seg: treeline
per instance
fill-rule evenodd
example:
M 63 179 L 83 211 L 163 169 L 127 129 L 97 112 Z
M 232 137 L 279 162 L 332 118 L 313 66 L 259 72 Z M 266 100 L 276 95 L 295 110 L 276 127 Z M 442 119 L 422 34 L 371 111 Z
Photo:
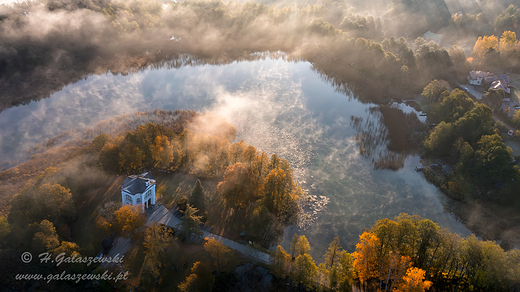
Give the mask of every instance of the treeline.
M 506 6 L 493 4 L 485 6 L 493 6 L 491 7 L 483 7 L 475 4 L 475 8 L 478 7 L 480 11 L 473 11 L 466 9 L 461 9 L 457 12 L 451 15 L 450 25 L 441 30 L 439 33 L 443 34 L 443 41 L 452 42 L 463 40 L 468 37 L 476 38 L 482 36 L 494 34 L 498 36 L 502 35 L 506 31 L 511 31 L 516 33 L 520 33 L 519 26 L 520 16 L 518 7 L 518 3 L 514 3 L 514 1 L 502 1 L 509 2 Z
M 430 220 L 402 213 L 393 220 L 385 219 L 380 220 L 370 229 L 361 234 L 355 252 L 350 254 L 341 248 L 338 237 L 334 239 L 324 257 L 324 262 L 317 266 L 309 253 L 311 249 L 305 236 L 294 236 L 289 254 L 280 245 L 272 255 L 272 269 L 280 281 L 313 289 L 329 289 L 333 291 L 352 291 L 352 285 L 358 286 L 366 291 L 451 291 L 511 291 L 519 288 L 520 278 L 520 251 L 515 249 L 506 252 L 494 242 L 478 240 L 474 235 L 465 238 L 441 228 Z
M 496 71 L 502 68 L 506 68 L 518 70 L 520 65 L 520 43 L 517 39 L 515 31 L 504 31 L 499 39 L 498 37 L 494 35 L 479 37 L 476 42 L 473 48 L 473 58 L 472 63 L 476 68 L 489 71 Z
M 462 49 L 454 47 L 447 50 L 432 42 L 426 43 L 423 38 L 418 38 L 412 45 L 403 38 L 398 39 L 392 38 L 386 39 L 379 43 L 372 40 L 360 38 L 356 39 L 344 37 L 338 37 L 327 43 L 317 43 L 310 49 L 304 52 L 304 57 L 311 62 L 318 72 L 326 76 L 327 80 L 339 90 L 348 94 L 354 92 L 362 102 L 385 103 L 391 98 L 400 99 L 410 95 L 415 92 L 421 92 L 431 79 L 464 80 L 469 72 L 469 65 Z
M 420 40 L 413 47 L 403 39 L 391 39 L 380 45 L 385 36 L 394 35 L 385 32 L 384 26 L 390 23 L 374 17 L 351 14 L 343 1 L 324 1 L 317 5 L 294 7 L 271 7 L 250 3 L 225 3 L 218 1 L 188 1 L 169 4 L 163 9 L 158 2 L 145 0 L 128 3 L 113 1 L 48 1 L 1 6 L 1 50 L 6 53 L 0 56 L 0 81 L 3 97 L 1 109 L 43 98 L 67 84 L 84 78 L 93 73 L 99 74 L 109 72 L 123 74 L 159 64 L 187 53 L 216 63 L 230 59 L 242 59 L 254 52 L 279 51 L 301 55 L 337 84 L 345 85 L 377 102 L 389 95 L 398 97 L 401 91 L 419 92 L 432 78 L 461 79 L 467 74 L 466 59 L 462 50 L 454 48 L 447 50 Z M 31 19 L 36 17 L 55 19 L 44 34 Z M 83 24 L 78 26 L 68 25 L 72 21 Z M 38 31 L 38 41 L 33 39 L 34 32 Z M 168 40 L 166 36 L 173 36 L 175 40 Z M 50 80 L 48 72 L 53 72 Z
M 517 181 L 520 177 L 518 167 L 511 164 L 511 149 L 505 145 L 500 135 L 499 125 L 494 123 L 492 111 L 487 105 L 480 103 L 474 103 L 462 90 L 454 89 L 451 93 L 447 89 L 447 83 L 434 80 L 424 89 L 423 95 L 430 106 L 428 117 L 429 121 L 437 124 L 429 136 L 423 143 L 427 154 L 436 157 L 446 157 L 454 167 L 454 173 L 449 175 L 447 180 L 443 181 L 442 176 L 437 176 L 427 168 L 427 175 L 449 195 L 454 198 L 461 200 L 466 200 L 473 197 L 485 196 L 500 199 L 497 193 L 510 196 L 516 193 Z M 483 100 L 493 101 L 491 92 Z M 496 94 L 496 99 L 500 99 L 501 94 Z M 488 191 L 492 191 L 493 195 L 489 196 Z

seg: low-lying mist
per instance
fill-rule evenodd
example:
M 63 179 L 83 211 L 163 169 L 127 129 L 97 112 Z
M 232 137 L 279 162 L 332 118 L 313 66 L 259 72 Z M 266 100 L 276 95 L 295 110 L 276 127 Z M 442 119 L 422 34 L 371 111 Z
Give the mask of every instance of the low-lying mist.
M 467 70 L 466 58 L 455 58 L 460 50 L 449 51 L 436 45 L 413 41 L 428 30 L 436 31 L 451 25 L 450 12 L 443 0 L 413 2 L 395 1 L 391 4 L 377 0 L 365 2 L 359 1 L 278 2 L 264 4 L 212 1 L 158 2 L 151 0 L 126 1 L 112 0 L 37 0 L 0 6 L 0 102 L 0 110 L 48 97 L 71 82 L 77 82 L 92 74 L 112 73 L 126 74 L 152 67 L 171 66 L 170 60 L 177 60 L 186 54 L 205 63 L 220 64 L 251 58 L 251 52 L 284 52 L 291 59 L 306 59 L 340 86 L 350 86 L 365 93 L 367 80 L 372 89 L 367 93 L 372 100 L 381 100 L 387 95 L 396 96 L 418 91 L 433 78 L 464 78 Z M 380 46 L 384 39 L 404 37 L 397 47 Z

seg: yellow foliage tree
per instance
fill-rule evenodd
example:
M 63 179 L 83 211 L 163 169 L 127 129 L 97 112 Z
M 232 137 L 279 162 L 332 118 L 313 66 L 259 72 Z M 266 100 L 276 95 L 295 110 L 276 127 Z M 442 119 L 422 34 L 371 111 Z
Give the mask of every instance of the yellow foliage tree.
M 499 48 L 501 52 L 510 52 L 515 49 L 515 46 L 517 43 L 516 33 L 511 31 L 504 31 L 500 40 L 500 43 Z
M 140 228 L 146 223 L 146 218 L 142 212 L 141 214 L 141 207 L 127 204 L 118 209 L 115 213 L 115 217 L 118 230 L 122 233 L 128 235 L 135 235 Z
M 199 262 L 195 262 L 191 270 L 191 274 L 180 284 L 178 286 L 179 290 L 183 292 L 191 292 L 191 291 L 195 292 L 200 291 L 211 291 L 215 280 L 215 278 L 211 273 L 210 269 L 206 265 Z
M 217 273 L 220 274 L 220 263 L 226 264 L 227 260 L 226 256 L 230 251 L 230 249 L 222 244 L 222 242 L 218 241 L 214 238 L 208 239 L 210 238 L 205 238 L 207 241 L 204 246 L 205 250 L 210 253 L 210 254 L 216 261 L 217 269 Z
M 64 253 L 66 256 L 70 257 L 75 256 L 75 255 L 79 257 L 80 255 L 78 251 L 79 250 L 79 246 L 75 243 L 74 242 L 62 241 L 60 246 L 58 246 L 55 250 L 54 248 L 53 254 L 54 254 L 58 255 Z
M 287 254 L 285 250 L 279 245 L 278 245 L 276 250 L 273 254 L 271 258 L 271 262 L 275 275 L 280 278 L 284 278 L 289 273 L 290 269 L 291 259 L 292 261 L 291 255 Z
M 299 256 L 294 260 L 292 271 L 293 275 L 293 279 L 299 284 L 303 285 L 305 287 L 309 288 L 315 281 L 318 275 L 318 268 L 309 254 L 304 254 Z
M 377 261 L 377 248 L 379 244 L 379 238 L 371 232 L 364 232 L 360 237 L 359 243 L 356 246 L 356 251 L 352 254 L 354 258 L 354 266 L 358 273 L 359 280 L 364 284 L 368 280 L 376 277 L 379 275 L 379 271 Z
M 497 50 L 498 48 L 498 41 L 497 37 L 493 36 L 489 36 L 479 37 L 475 44 L 473 49 L 473 53 L 477 56 L 483 58 L 487 52 L 491 49 Z
M 311 249 L 310 245 L 307 239 L 304 235 L 303 235 L 298 238 L 298 240 L 295 246 L 295 255 L 293 256 L 297 257 L 297 256 L 309 253 Z
M 408 269 L 406 275 L 402 279 L 398 286 L 394 291 L 405 292 L 423 292 L 428 289 L 429 289 L 432 284 L 432 282 L 424 280 L 425 272 L 424 270 L 417 268 L 413 267 Z
M 182 292 L 194 292 L 198 291 L 196 287 L 196 283 L 198 282 L 198 276 L 195 274 L 190 274 L 183 282 L 178 285 L 178 289 Z
M 163 168 L 167 168 L 173 160 L 173 148 L 169 142 L 168 137 L 164 136 L 157 136 L 155 139 L 155 143 L 152 148 L 152 156 L 156 163 L 157 163 Z

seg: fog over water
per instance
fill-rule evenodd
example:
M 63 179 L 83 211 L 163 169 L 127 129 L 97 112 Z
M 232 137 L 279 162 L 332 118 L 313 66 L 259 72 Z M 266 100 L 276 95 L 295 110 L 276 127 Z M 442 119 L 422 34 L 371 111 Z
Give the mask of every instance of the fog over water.
M 24 153 L 24 149 L 66 130 L 91 126 L 102 120 L 118 115 L 150 110 L 156 108 L 168 110 L 179 109 L 206 110 L 226 117 L 238 130 L 237 138 L 270 154 L 275 153 L 289 161 L 300 184 L 316 199 L 315 208 L 307 208 L 305 228 L 287 228 L 283 244 L 286 248 L 294 232 L 306 235 L 313 249 L 312 257 L 321 256 L 334 237 L 338 236 L 347 250 L 352 252 L 360 234 L 380 219 L 387 217 L 392 218 L 402 212 L 420 215 L 464 236 L 471 233 L 452 215 L 444 212 L 443 204 L 449 204 L 448 199 L 413 169 L 419 162 L 417 155 L 405 158 L 403 168 L 397 171 L 374 170 L 372 157 L 361 156 L 355 136 L 361 126 L 385 131 L 378 114 L 369 109 L 375 105 L 359 103 L 355 97 L 336 92 L 330 85 L 322 81 L 308 62 L 286 62 L 280 59 L 268 59 L 254 62 L 237 62 L 224 66 L 189 66 L 174 70 L 162 69 L 145 71 L 125 76 L 93 75 L 82 81 L 69 85 L 49 98 L 23 106 L 9 108 L 0 113 L 0 161 Z M 363 119 L 358 129 L 352 125 L 351 116 Z M 376 157 L 383 150 L 375 152 Z

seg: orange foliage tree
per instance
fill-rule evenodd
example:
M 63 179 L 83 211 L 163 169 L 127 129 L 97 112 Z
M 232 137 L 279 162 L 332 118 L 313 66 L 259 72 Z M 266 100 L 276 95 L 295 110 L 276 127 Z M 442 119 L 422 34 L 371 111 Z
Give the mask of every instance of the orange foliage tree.
M 354 266 L 358 273 L 359 280 L 364 284 L 370 279 L 375 278 L 379 275 L 379 270 L 377 260 L 377 248 L 379 245 L 379 238 L 371 232 L 364 232 L 360 237 L 359 243 L 356 246 L 356 250 L 353 254 L 354 260 Z
M 408 269 L 406 275 L 402 279 L 398 286 L 394 291 L 405 292 L 423 292 L 428 289 L 429 289 L 432 284 L 432 282 L 424 280 L 425 272 L 424 270 L 414 267 Z
M 493 36 L 489 36 L 479 37 L 476 42 L 473 49 L 473 53 L 477 56 L 481 58 L 483 58 L 487 52 L 491 49 L 496 50 L 498 49 L 498 41 L 497 37 Z
M 143 227 L 146 222 L 146 217 L 141 211 L 141 207 L 127 204 L 118 209 L 115 213 L 115 220 L 119 231 L 123 234 L 132 236 L 135 235 L 140 228 Z

